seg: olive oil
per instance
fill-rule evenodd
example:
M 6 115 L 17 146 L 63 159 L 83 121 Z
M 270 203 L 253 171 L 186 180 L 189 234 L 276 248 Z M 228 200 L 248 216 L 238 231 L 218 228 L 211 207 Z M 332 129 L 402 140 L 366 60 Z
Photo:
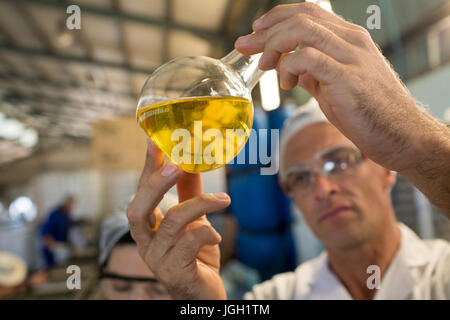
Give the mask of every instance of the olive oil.
M 208 171 L 221 167 L 234 158 L 244 146 L 250 133 L 253 122 L 253 106 L 249 100 L 237 97 L 193 97 L 175 100 L 145 107 L 138 111 L 137 116 L 140 125 L 164 153 L 175 163 L 179 164 L 183 170 L 192 173 Z

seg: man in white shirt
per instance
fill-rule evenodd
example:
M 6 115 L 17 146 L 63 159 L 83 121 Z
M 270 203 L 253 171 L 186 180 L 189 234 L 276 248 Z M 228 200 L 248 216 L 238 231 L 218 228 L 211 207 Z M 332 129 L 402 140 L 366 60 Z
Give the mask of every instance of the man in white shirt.
M 287 120 L 282 132 L 280 144 L 280 183 L 301 211 L 307 223 L 324 246 L 325 250 L 319 257 L 301 264 L 295 271 L 277 275 L 272 279 L 256 286 L 244 296 L 247 299 L 448 299 L 450 295 L 450 244 L 443 240 L 421 240 L 406 226 L 396 222 L 390 192 L 396 177 L 395 173 L 378 165 L 361 153 L 353 143 L 344 136 L 326 119 L 315 100 L 311 99 L 305 107 L 301 107 L 293 117 Z

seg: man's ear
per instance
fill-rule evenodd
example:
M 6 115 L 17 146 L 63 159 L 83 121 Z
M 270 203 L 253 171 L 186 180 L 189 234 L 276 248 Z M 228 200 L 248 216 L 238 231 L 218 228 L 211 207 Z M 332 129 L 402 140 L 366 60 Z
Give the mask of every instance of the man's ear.
M 288 193 L 285 186 L 280 180 L 280 179 L 277 180 L 278 184 L 278 185 L 281 189 L 283 193 L 286 197 L 289 197 Z
M 385 171 L 385 175 L 386 187 L 390 189 L 388 190 L 391 190 L 395 184 L 397 179 L 397 172 L 393 171 L 392 171 L 388 169 L 383 168 Z

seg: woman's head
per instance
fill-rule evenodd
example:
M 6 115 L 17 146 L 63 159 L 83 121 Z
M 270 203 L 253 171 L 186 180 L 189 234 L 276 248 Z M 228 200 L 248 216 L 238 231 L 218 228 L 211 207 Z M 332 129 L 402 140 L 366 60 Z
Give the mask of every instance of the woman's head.
M 148 299 L 152 300 L 171 299 L 165 288 L 157 279 L 141 258 L 138 252 L 137 247 L 129 232 L 126 232 L 112 248 L 108 257 L 101 269 L 102 287 L 104 293 L 107 299 L 112 300 L 124 300 L 129 299 L 133 300 Z
M 100 237 L 100 251 L 99 258 L 101 285 L 102 290 L 106 298 L 110 300 L 126 300 L 149 299 L 154 300 L 171 299 L 165 288 L 157 279 L 139 255 L 136 244 L 131 236 L 128 221 L 124 214 L 119 214 L 109 218 L 102 223 Z

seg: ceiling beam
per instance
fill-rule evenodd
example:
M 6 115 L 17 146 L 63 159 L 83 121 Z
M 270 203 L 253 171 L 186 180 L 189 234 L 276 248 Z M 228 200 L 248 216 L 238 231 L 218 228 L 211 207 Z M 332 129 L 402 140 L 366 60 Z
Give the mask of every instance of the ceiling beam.
M 412 40 L 427 31 L 430 27 L 444 18 L 450 15 L 450 2 L 446 2 L 428 15 L 423 17 L 413 26 L 408 30 L 401 35 L 400 38 L 401 42 L 404 44 Z M 394 43 L 390 43 L 382 47 L 382 51 L 385 56 L 392 54 L 394 51 Z
M 128 114 L 133 114 L 132 109 L 129 110 L 118 106 L 113 106 L 110 104 L 101 104 L 88 101 L 76 101 L 72 99 L 64 98 L 54 98 L 50 99 L 46 96 L 42 94 L 24 94 L 19 90 L 16 89 L 9 92 L 9 94 L 3 97 L 3 100 L 12 104 L 17 105 L 21 103 L 31 106 L 32 110 L 26 112 L 27 117 L 30 113 L 34 115 L 43 115 L 49 118 L 49 120 L 56 119 L 62 114 L 62 110 L 75 110 L 80 111 L 73 114 L 73 119 L 79 122 L 88 122 L 96 117 L 89 118 L 85 116 L 80 116 L 79 112 L 83 110 L 89 110 L 99 115 L 99 119 L 103 113 L 104 115 L 103 109 L 107 109 L 108 111 L 112 111 L 112 115 L 117 116 Z M 48 106 L 54 106 L 54 111 L 44 110 L 47 108 L 40 107 L 41 105 Z
M 57 49 L 51 39 L 46 33 L 43 29 L 40 23 L 33 15 L 30 8 L 26 4 L 21 2 L 17 2 L 16 7 L 20 13 L 24 18 L 25 23 L 28 25 L 30 31 L 35 34 L 35 35 L 44 46 L 44 50 L 48 51 L 51 54 L 56 54 Z M 78 33 L 79 37 L 81 43 L 83 47 L 83 51 L 86 52 L 87 57 L 91 59 L 91 48 L 86 44 L 82 34 Z M 29 61 L 35 69 L 39 71 L 40 74 L 43 74 L 45 79 L 51 79 L 46 70 L 44 70 L 34 61 Z M 62 70 L 70 77 L 72 83 L 77 83 L 75 78 L 70 71 L 66 66 L 62 66 Z M 62 23 L 65 15 L 61 14 L 61 21 Z
M 169 38 L 170 28 L 167 26 L 172 23 L 173 17 L 173 0 L 166 0 L 165 15 L 165 20 L 169 23 L 164 27 L 163 31 L 163 35 L 162 58 L 162 62 L 164 63 L 168 62 L 169 58 Z
M 119 36 L 119 46 L 124 58 L 126 64 L 130 64 L 131 62 L 131 55 L 129 47 L 127 45 L 127 40 L 124 28 L 123 23 L 122 21 L 116 21 L 116 24 Z M 112 2 L 112 6 L 115 10 L 119 12 L 122 10 L 120 2 L 120 0 L 111 0 Z
M 23 3 L 17 2 L 16 7 L 18 11 L 24 19 L 23 20 L 27 25 L 32 34 L 34 34 L 44 46 L 46 50 L 50 52 L 54 52 L 55 50 L 54 46 L 51 40 L 42 29 L 41 25 L 39 23 L 35 18 L 30 12 L 29 8 Z
M 135 99 L 137 98 L 135 94 L 131 92 L 121 91 L 116 90 L 112 91 L 101 87 L 91 88 L 86 86 L 82 86 L 71 83 L 64 83 L 60 81 L 56 81 L 44 79 L 37 79 L 20 75 L 16 73 L 0 74 L 0 80 L 15 81 L 23 82 L 31 86 L 37 85 L 41 86 L 47 86 L 52 88 L 56 90 L 64 89 L 73 90 L 84 90 L 88 89 L 93 92 L 105 94 L 108 94 L 124 96 Z
M 10 32 L 3 26 L 1 20 L 0 22 L 0 33 L 5 39 L 7 45 L 14 45 L 16 42 L 14 35 Z M 36 69 L 38 72 L 38 76 L 41 78 L 48 78 L 46 73 L 32 60 L 27 60 L 29 61 L 24 62 L 25 64 L 32 68 Z M 4 62 L 5 60 L 9 70 L 13 69 L 16 73 L 18 71 L 16 66 L 13 64 L 8 62 L 9 59 L 6 57 L 0 57 Z M 27 13 L 21 8 L 17 6 L 14 9 L 20 14 L 24 17 L 24 20 L 27 20 Z M 31 32 L 35 32 L 29 22 L 28 21 L 27 25 L 30 31 Z M 38 36 L 36 33 L 35 34 Z
M 79 40 L 88 58 L 92 59 L 93 57 L 93 48 L 86 35 L 83 28 L 81 28 L 75 33 L 76 37 L 75 38 Z M 64 3 L 66 8 L 70 5 L 72 4 L 65 0 L 60 1 Z M 63 18 L 67 17 L 65 16 L 66 12 L 64 10 L 63 17 Z
M 81 13 L 85 12 L 88 13 L 107 17 L 120 20 L 126 22 L 134 22 L 153 26 L 166 27 L 172 29 L 189 32 L 198 37 L 203 38 L 216 45 L 223 45 L 223 40 L 216 32 L 212 32 L 204 29 L 191 26 L 183 25 L 173 22 L 166 21 L 165 19 L 160 19 L 118 11 L 113 8 L 110 9 L 106 8 L 101 8 L 84 4 L 78 4 L 81 10 Z M 0 0 L 0 1 L 12 3 L 23 2 L 31 3 L 44 6 L 58 8 L 66 8 L 67 4 L 61 1 L 47 0 Z
M 234 30 L 230 33 L 232 37 L 236 38 L 249 33 L 252 32 L 252 25 L 254 20 L 271 8 L 271 7 L 274 2 L 273 0 L 250 0 L 246 9 L 239 20 L 242 22 L 238 24 Z
M 233 43 L 235 39 L 231 38 L 233 37 L 228 33 L 228 27 L 229 27 L 233 12 L 236 5 L 239 0 L 228 0 L 220 23 L 219 32 L 224 39 L 226 39 L 225 42 L 227 46 L 219 55 L 223 55 L 227 53 L 233 49 Z
M 140 68 L 125 64 L 113 62 L 96 60 L 69 54 L 65 54 L 54 52 L 49 52 L 46 50 L 42 50 L 30 48 L 21 47 L 10 44 L 0 44 L 0 50 L 10 51 L 11 52 L 26 55 L 35 56 L 39 56 L 53 59 L 65 62 L 75 62 L 87 64 L 91 64 L 102 67 L 107 67 L 120 69 L 131 72 L 144 73 L 149 74 L 153 72 L 153 69 Z
M 130 49 L 127 43 L 127 39 L 124 24 L 121 20 L 115 20 L 115 25 L 117 29 L 119 37 L 119 47 L 121 51 L 124 61 L 126 65 L 130 65 L 131 63 L 131 54 Z M 120 0 L 111 0 L 111 7 L 115 9 L 115 10 L 119 12 L 122 11 Z M 128 82 L 130 91 L 134 91 L 133 87 L 132 83 L 133 83 L 132 77 L 130 72 L 127 72 Z

